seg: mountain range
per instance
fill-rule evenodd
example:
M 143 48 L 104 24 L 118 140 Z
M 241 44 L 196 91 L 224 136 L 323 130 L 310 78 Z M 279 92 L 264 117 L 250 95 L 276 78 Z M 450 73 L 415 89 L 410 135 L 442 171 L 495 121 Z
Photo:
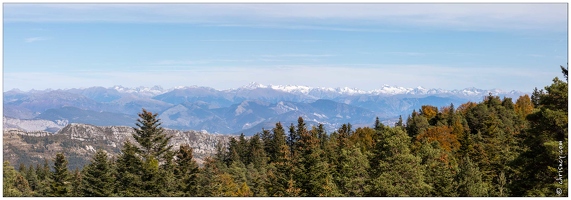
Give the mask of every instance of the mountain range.
M 421 105 L 448 106 L 452 103 L 457 106 L 468 101 L 480 101 L 490 93 L 495 96 L 516 98 L 527 93 L 516 91 L 504 91 L 497 89 L 488 90 L 473 88 L 458 90 L 428 89 L 421 87 L 409 88 L 384 85 L 378 89 L 366 91 L 355 88 L 329 88 L 285 85 L 265 85 L 254 82 L 236 89 L 218 90 L 209 87 L 195 86 L 176 87 L 164 90 L 161 86 L 129 88 L 121 86 L 62 89 L 33 90 L 25 91 L 14 89 L 3 93 L 4 119 L 4 127 L 16 128 L 26 131 L 44 131 L 55 132 L 70 123 L 81 123 L 99 126 L 134 126 L 137 116 L 142 108 L 157 113 L 162 122 L 163 127 L 182 130 L 204 130 L 211 133 L 234 134 L 244 133 L 249 136 L 264 129 L 271 129 L 278 121 L 287 126 L 291 123 L 296 123 L 298 117 L 302 116 L 308 125 L 324 124 L 326 129 L 331 132 L 344 123 L 350 123 L 359 126 L 367 126 L 373 124 L 375 117 L 379 117 L 384 123 L 391 125 L 401 116 L 405 119 L 414 109 L 420 109 Z

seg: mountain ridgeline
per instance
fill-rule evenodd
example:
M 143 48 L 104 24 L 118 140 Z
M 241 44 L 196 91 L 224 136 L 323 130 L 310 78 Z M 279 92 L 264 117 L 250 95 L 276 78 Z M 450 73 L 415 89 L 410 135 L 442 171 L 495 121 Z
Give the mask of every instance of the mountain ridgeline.
M 405 118 L 414 110 L 423 105 L 447 106 L 452 103 L 456 105 L 469 101 L 480 101 L 490 93 L 502 97 L 517 98 L 525 93 L 516 91 L 506 92 L 499 90 L 484 90 L 473 88 L 451 91 L 435 89 L 392 87 L 385 85 L 381 89 L 366 91 L 349 88 L 315 88 L 304 86 L 268 86 L 254 83 L 236 89 L 224 90 L 195 86 L 164 89 L 158 86 L 152 87 L 127 88 L 118 86 L 108 88 L 96 87 L 81 89 L 20 91 L 16 89 L 4 92 L 4 127 L 18 128 L 27 131 L 45 131 L 54 132 L 68 123 L 81 123 L 102 126 L 131 126 L 141 108 L 157 113 L 163 121 L 163 127 L 182 130 L 205 130 L 212 133 L 253 135 L 262 128 L 270 129 L 277 120 L 285 124 L 296 123 L 297 117 L 302 116 L 309 125 L 323 124 L 327 131 L 333 131 L 342 124 L 349 123 L 356 125 L 371 125 L 376 116 L 385 124 L 394 124 L 400 116 Z M 51 125 L 42 127 L 36 125 L 50 121 L 60 126 Z M 9 123 L 19 120 L 17 124 Z
M 193 131 L 178 131 L 162 128 L 160 115 L 143 109 L 138 115 L 134 127 L 102 127 L 80 124 L 69 124 L 54 134 L 42 131 L 26 132 L 16 129 L 4 130 L 4 158 L 11 160 L 4 162 L 3 196 L 103 197 L 111 196 L 128 197 L 194 197 L 360 197 L 364 196 L 383 197 L 411 196 L 416 197 L 447 197 L 568 196 L 568 88 L 567 69 L 561 66 L 565 79 L 554 78 L 552 84 L 540 90 L 536 88 L 531 95 L 519 96 L 515 102 L 510 98 L 490 94 L 477 103 L 469 102 L 445 106 L 423 105 L 405 118 L 388 127 L 376 118 L 371 126 L 358 126 L 345 122 L 332 132 L 325 131 L 324 124 L 309 125 L 300 114 L 294 123 L 286 124 L 276 121 L 269 129 L 263 128 L 251 137 L 219 135 Z M 301 109 L 322 109 L 321 116 L 342 115 L 364 109 L 328 100 L 318 100 L 308 103 L 297 104 L 298 110 L 287 111 L 293 106 L 283 103 L 281 112 L 299 114 Z M 240 105 L 232 104 L 232 111 L 220 115 L 240 115 L 244 113 L 262 116 L 276 111 L 267 107 L 274 104 L 260 100 L 245 100 Z M 88 158 L 89 162 L 71 172 L 69 165 L 77 166 L 78 157 Z M 45 160 L 22 163 L 28 157 L 41 158 Z M 13 123 L 28 123 L 24 120 L 4 119 Z M 11 165 L 12 161 L 21 163 L 16 169 Z M 322 108 L 336 108 L 328 111 Z

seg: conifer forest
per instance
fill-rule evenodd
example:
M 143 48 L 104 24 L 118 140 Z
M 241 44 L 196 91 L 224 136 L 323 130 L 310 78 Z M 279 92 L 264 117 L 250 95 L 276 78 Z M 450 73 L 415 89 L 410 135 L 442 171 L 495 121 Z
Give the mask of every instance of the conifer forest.
M 534 88 L 531 96 L 525 95 L 517 99 L 503 98 L 489 94 L 480 101 L 442 107 L 424 105 L 406 116 L 402 116 L 396 124 L 382 124 L 377 117 L 373 127 L 356 127 L 346 123 L 333 132 L 326 132 L 322 125 L 308 127 L 301 116 L 295 124 L 283 124 L 277 121 L 271 130 L 262 130 L 251 137 L 241 136 L 233 138 L 227 143 L 217 143 L 217 153 L 200 165 L 193 159 L 193 149 L 187 145 L 176 147 L 169 145 L 170 136 L 164 133 L 158 114 L 142 110 L 135 124 L 134 142 L 124 142 L 119 156 L 110 156 L 106 151 L 97 150 L 90 163 L 81 169 L 68 169 L 68 161 L 62 152 L 41 164 L 31 165 L 3 162 L 3 196 L 56 197 L 402 197 L 451 197 L 568 196 L 568 87 L 567 68 L 561 67 L 564 79 L 554 78 L 551 84 L 541 89 Z

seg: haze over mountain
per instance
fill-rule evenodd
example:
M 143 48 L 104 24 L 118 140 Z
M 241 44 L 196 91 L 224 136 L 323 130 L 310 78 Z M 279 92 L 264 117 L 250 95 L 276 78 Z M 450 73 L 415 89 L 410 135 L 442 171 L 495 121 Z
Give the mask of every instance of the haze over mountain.
M 422 105 L 447 106 L 452 103 L 457 106 L 468 101 L 479 101 L 490 93 L 502 97 L 516 98 L 526 93 L 518 91 L 504 91 L 497 89 L 490 90 L 471 88 L 455 90 L 429 89 L 421 87 L 409 88 L 384 85 L 378 89 L 366 91 L 355 88 L 328 88 L 290 85 L 265 85 L 254 82 L 236 89 L 218 90 L 209 87 L 188 86 L 165 89 L 159 86 L 130 88 L 117 86 L 107 88 L 99 87 L 47 90 L 22 91 L 15 89 L 4 92 L 4 127 L 33 131 L 43 130 L 53 132 L 70 123 L 82 123 L 100 126 L 134 126 L 137 115 L 142 108 L 158 113 L 164 127 L 183 130 L 205 130 L 212 133 L 232 134 L 243 133 L 249 135 L 260 132 L 262 128 L 269 129 L 278 121 L 286 125 L 295 122 L 300 115 L 310 125 L 321 123 L 330 131 L 337 129 L 343 123 L 369 126 L 377 116 L 387 124 L 392 125 L 401 115 L 404 119 L 415 109 L 419 109 Z

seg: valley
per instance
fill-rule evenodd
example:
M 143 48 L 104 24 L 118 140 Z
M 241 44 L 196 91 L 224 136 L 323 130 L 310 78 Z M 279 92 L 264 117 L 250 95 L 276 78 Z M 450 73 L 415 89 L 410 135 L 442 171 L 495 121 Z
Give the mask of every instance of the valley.
M 269 129 L 277 121 L 290 125 L 301 116 L 311 125 L 324 124 L 325 129 L 330 132 L 338 128 L 341 124 L 348 123 L 356 125 L 370 126 L 378 116 L 384 124 L 394 124 L 400 116 L 405 119 L 414 109 L 418 110 L 423 105 L 433 105 L 439 107 L 462 104 L 468 101 L 478 102 L 490 93 L 503 97 L 516 98 L 526 93 L 515 91 L 505 92 L 501 90 L 485 90 L 473 88 L 458 90 L 426 89 L 421 87 L 408 88 L 383 85 L 380 89 L 365 91 L 354 88 L 325 88 L 302 86 L 261 85 L 255 82 L 236 89 L 218 90 L 209 87 L 193 86 L 164 89 L 160 86 L 131 88 L 119 86 L 106 88 L 98 87 L 51 90 L 33 90 L 25 92 L 15 89 L 4 92 L 4 128 L 18 128 L 25 131 L 45 131 L 53 133 L 69 123 L 80 123 L 98 126 L 133 126 L 137 114 L 142 108 L 158 113 L 164 127 L 179 130 L 204 130 L 210 133 L 253 135 L 264 128 Z

